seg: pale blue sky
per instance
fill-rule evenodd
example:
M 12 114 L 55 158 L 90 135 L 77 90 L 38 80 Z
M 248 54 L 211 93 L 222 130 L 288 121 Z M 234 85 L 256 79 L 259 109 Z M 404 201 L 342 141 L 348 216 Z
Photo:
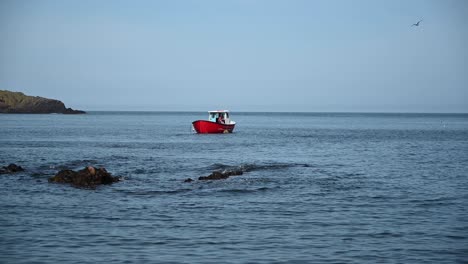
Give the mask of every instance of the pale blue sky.
M 202 111 L 219 108 L 227 108 L 233 111 L 350 111 L 391 112 L 468 112 L 468 1 L 428 1 L 373 0 L 283 1 L 260 0 L 228 1 L 205 0 L 193 1 L 42 1 L 0 1 L 0 88 L 63 100 L 69 106 L 86 110 L 193 110 Z M 421 19 L 425 19 L 418 28 L 410 25 Z

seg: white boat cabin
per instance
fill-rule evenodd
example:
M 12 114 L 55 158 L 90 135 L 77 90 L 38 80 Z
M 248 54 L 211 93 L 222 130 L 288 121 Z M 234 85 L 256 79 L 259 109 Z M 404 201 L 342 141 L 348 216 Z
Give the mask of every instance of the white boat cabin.
M 208 120 L 212 122 L 214 122 L 226 124 L 234 124 L 235 122 L 230 120 L 229 111 L 227 110 L 217 110 L 213 111 L 209 111 L 209 116 Z

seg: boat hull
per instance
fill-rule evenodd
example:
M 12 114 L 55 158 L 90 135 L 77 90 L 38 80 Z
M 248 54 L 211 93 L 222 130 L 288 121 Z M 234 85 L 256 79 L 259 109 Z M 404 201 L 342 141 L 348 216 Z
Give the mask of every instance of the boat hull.
M 197 133 L 203 134 L 208 133 L 232 133 L 234 129 L 235 125 L 236 124 L 222 124 L 214 122 L 203 120 L 199 120 L 192 122 L 193 126 L 193 127 Z

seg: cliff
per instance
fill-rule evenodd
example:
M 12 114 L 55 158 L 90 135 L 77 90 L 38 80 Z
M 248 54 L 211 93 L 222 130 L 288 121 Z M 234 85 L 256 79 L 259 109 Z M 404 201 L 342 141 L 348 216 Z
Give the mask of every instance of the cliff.
M 87 112 L 79 110 L 74 110 L 70 108 L 66 108 L 63 102 L 57 100 L 51 99 L 35 96 L 28 96 L 20 92 L 13 92 L 4 90 L 0 90 L 0 113 L 35 113 L 40 114 L 51 113 L 74 114 L 83 114 Z

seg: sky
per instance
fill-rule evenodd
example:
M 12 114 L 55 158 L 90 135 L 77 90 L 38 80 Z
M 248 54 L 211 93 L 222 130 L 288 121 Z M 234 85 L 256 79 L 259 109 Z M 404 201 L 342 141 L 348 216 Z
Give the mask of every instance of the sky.
M 331 112 L 468 112 L 468 1 L 462 0 L 352 0 L 281 0 L 200 0 L 108 1 L 80 0 L 52 1 L 0 0 L 0 89 L 61 100 L 69 107 L 87 110 L 203 111 L 217 109 L 228 109 L 232 111 Z M 423 19 L 418 27 L 410 25 Z

